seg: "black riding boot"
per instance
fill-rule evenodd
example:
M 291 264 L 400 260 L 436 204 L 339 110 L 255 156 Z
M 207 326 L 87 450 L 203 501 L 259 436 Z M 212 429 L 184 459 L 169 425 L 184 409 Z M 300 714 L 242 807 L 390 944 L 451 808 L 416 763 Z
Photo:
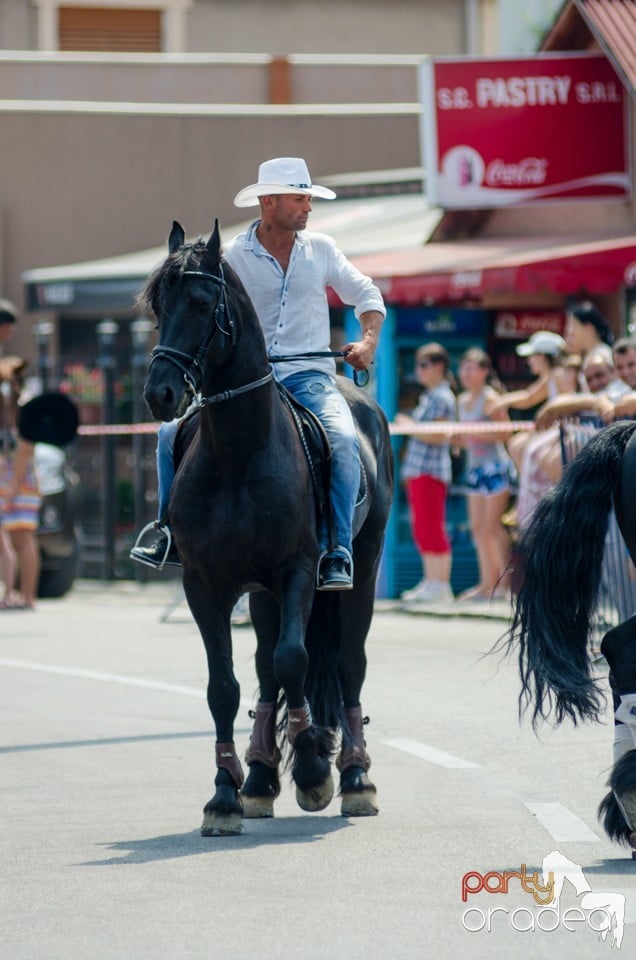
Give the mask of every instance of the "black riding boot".
M 157 569 L 161 569 L 165 566 L 182 566 L 179 558 L 169 525 L 157 521 L 152 524 L 147 525 L 141 532 L 134 547 L 130 553 L 130 557 L 134 560 Z M 146 533 L 152 529 L 156 530 L 156 534 L 152 542 L 146 547 L 138 546 Z

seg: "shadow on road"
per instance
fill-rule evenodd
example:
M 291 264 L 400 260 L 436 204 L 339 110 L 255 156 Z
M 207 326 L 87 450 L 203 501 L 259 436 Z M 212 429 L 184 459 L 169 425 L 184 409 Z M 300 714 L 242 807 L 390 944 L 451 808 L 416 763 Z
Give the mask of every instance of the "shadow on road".
M 262 846 L 313 843 L 334 832 L 353 826 L 351 822 L 339 815 L 334 817 L 322 816 L 304 816 L 244 821 L 244 833 L 229 837 L 201 837 L 198 831 L 102 844 L 110 851 L 121 851 L 122 856 L 114 856 L 99 860 L 87 861 L 76 866 L 137 865 L 206 853 L 232 853 Z

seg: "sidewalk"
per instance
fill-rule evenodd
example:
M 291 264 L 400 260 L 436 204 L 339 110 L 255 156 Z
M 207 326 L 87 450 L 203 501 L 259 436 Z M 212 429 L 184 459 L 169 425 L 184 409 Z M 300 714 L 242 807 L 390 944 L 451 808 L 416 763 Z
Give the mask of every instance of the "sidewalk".
M 138 595 L 146 605 L 163 608 L 162 616 L 168 619 L 174 614 L 190 616 L 182 591 L 180 580 L 176 576 L 174 580 L 154 582 L 150 580 L 143 584 L 130 580 L 105 581 L 89 579 L 80 579 L 75 582 L 73 589 L 67 596 L 50 602 L 57 604 L 80 597 L 96 596 Z M 507 622 L 511 614 L 511 605 L 509 600 L 493 600 L 469 601 L 427 604 L 406 604 L 398 598 L 393 599 L 376 599 L 375 608 L 378 612 L 402 612 L 411 616 L 420 616 L 468 619 L 472 618 L 498 620 Z
M 511 615 L 511 602 L 507 600 L 453 601 L 445 603 L 413 603 L 407 604 L 397 598 L 388 600 L 380 599 L 376 601 L 376 610 L 401 612 L 411 616 L 472 619 L 488 619 L 509 622 Z

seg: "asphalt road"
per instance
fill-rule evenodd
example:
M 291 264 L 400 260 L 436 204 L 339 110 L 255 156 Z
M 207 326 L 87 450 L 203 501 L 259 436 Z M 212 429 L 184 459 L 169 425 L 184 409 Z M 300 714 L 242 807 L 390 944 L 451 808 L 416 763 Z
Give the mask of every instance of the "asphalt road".
M 366 729 L 381 810 L 377 818 L 343 820 L 336 798 L 323 814 L 309 815 L 297 809 L 292 789 L 285 785 L 272 821 L 247 821 L 242 836 L 204 839 L 199 834 L 202 807 L 213 791 L 212 728 L 205 701 L 206 667 L 199 635 L 183 604 L 164 623 L 161 618 L 175 591 L 170 585 L 80 583 L 67 599 L 40 602 L 37 612 L 0 613 L 2 850 L 0 956 L 16 960 L 217 960 L 278 960 L 283 957 L 412 960 L 423 958 L 601 957 L 612 952 L 611 941 L 622 935 L 619 955 L 633 956 L 636 943 L 636 861 L 602 835 L 595 815 L 611 760 L 611 724 L 542 729 L 540 740 L 517 717 L 518 682 L 513 663 L 484 655 L 506 625 L 501 620 L 412 616 L 381 604 L 368 642 L 369 670 L 362 703 L 372 722 Z M 539 915 L 531 878 L 552 850 L 568 860 L 580 890 L 566 879 L 557 910 Z M 252 629 L 235 628 L 235 664 L 244 700 L 238 720 L 237 743 L 243 754 L 250 733 L 247 714 L 255 689 Z M 602 940 L 598 931 L 614 909 L 593 913 L 582 905 L 585 889 L 601 896 L 595 903 L 625 903 L 625 918 Z

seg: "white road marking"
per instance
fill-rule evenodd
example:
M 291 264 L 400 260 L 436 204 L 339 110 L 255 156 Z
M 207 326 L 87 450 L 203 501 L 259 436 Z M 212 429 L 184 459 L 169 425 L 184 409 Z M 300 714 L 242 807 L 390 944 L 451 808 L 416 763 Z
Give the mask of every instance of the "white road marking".
M 171 693 L 201 699 L 205 697 L 205 689 L 167 683 L 161 681 L 117 674 L 113 674 L 76 667 L 49 665 L 26 660 L 0 658 L 0 666 L 11 667 L 103 682 L 107 682 Z M 240 704 L 242 708 L 250 709 L 253 705 L 251 700 L 241 699 Z
M 600 838 L 579 818 L 560 803 L 548 802 L 526 802 L 525 806 L 539 821 L 544 828 L 556 841 L 591 842 L 600 842 Z
M 406 738 L 387 738 L 380 741 L 385 745 L 418 757 L 427 761 L 450 769 L 471 768 L 478 768 L 480 765 L 442 751 L 423 743 Z

